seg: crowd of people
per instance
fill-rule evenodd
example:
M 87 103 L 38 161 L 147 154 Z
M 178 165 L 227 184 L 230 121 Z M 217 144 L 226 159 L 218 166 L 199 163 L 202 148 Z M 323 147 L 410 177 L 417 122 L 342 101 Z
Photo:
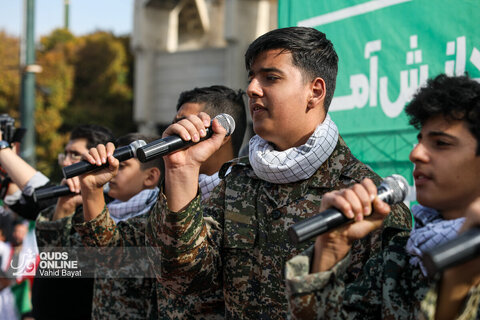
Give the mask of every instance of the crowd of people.
M 83 161 L 99 168 L 62 181 L 70 189 L 67 195 L 38 200 L 33 191 L 55 185 L 49 179 L 26 163 L 8 143 L 0 144 L 0 164 L 9 183 L 3 201 L 0 240 L 0 319 L 368 319 L 480 319 L 480 256 L 436 273 L 429 272 L 423 261 L 424 253 L 480 225 L 480 84 L 467 76 L 440 75 L 429 79 L 404 109 L 412 125 L 419 130 L 418 141 L 410 153 L 418 203 L 410 209 L 402 203 L 389 205 L 377 197 L 377 187 L 383 179 L 353 155 L 328 112 L 335 89 L 339 57 L 325 34 L 313 28 L 290 27 L 270 31 L 253 41 L 244 54 L 249 83 L 245 91 L 218 85 L 187 90 L 180 94 L 173 123 L 162 132 L 162 137 L 177 136 L 193 145 L 143 163 L 136 158 L 120 161 L 114 157 L 115 149 L 139 142 L 152 143 L 161 137 L 132 133 L 115 139 L 109 129 L 94 125 L 80 125 L 72 131 L 64 152 L 58 156 L 62 168 Z M 331 208 L 341 211 L 351 221 L 300 244 L 293 243 L 288 236 L 289 227 Z M 68 252 L 70 259 L 78 259 L 80 268 L 91 272 L 78 277 L 41 276 L 48 267 L 38 262 L 46 252 Z M 14 273 L 27 247 L 37 253 L 33 274 L 14 277 Z M 223 113 L 232 115 L 236 129 L 230 136 L 215 116 Z M 255 134 L 242 149 L 247 125 L 245 94 Z M 207 128 L 214 134 L 206 140 Z

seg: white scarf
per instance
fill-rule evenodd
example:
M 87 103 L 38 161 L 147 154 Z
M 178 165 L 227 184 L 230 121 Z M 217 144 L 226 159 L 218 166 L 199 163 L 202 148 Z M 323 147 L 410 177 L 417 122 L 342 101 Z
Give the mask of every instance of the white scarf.
M 327 115 L 323 123 L 317 126 L 316 130 L 304 145 L 298 147 L 294 147 L 283 151 L 276 151 L 270 143 L 257 135 L 251 138 L 249 144 L 249 159 L 255 173 L 260 178 L 266 181 L 277 184 L 296 182 L 310 178 L 332 153 L 336 146 L 338 139 L 338 130 L 336 125 L 327 113 Z
M 127 220 L 131 218 L 148 212 L 151 207 L 155 202 L 158 198 L 159 188 L 155 187 L 154 189 L 145 189 L 135 195 L 128 200 L 124 202 L 116 199 L 109 203 L 107 205 L 110 215 L 115 222 L 116 223 Z
M 201 196 L 202 202 L 206 200 L 210 197 L 211 193 L 215 187 L 219 184 L 221 180 L 219 176 L 219 172 L 217 172 L 210 176 L 205 174 L 200 174 L 199 177 L 199 185 L 201 192 Z M 231 171 L 231 167 L 226 171 L 226 175 Z

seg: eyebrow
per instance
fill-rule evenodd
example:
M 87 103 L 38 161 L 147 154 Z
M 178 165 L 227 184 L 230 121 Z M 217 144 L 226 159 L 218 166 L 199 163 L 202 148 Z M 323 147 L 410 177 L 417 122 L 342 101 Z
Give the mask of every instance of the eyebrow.
M 442 131 L 431 131 L 427 133 L 427 136 L 432 137 L 444 137 L 455 140 L 457 140 L 459 139 L 455 136 L 449 134 Z M 420 140 L 418 139 L 422 138 L 422 134 L 420 132 L 417 136 L 417 140 Z
M 283 75 L 284 73 L 283 71 L 277 68 L 272 67 L 270 68 L 261 68 L 258 72 L 258 73 L 262 73 L 275 72 L 279 73 Z M 254 73 L 256 73 L 251 70 L 249 70 L 248 75 L 249 77 L 253 75 Z

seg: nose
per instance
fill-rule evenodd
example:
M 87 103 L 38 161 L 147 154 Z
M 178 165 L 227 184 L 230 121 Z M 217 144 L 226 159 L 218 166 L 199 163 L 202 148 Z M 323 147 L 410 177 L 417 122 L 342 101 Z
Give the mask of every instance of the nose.
M 262 96 L 262 91 L 260 83 L 256 78 L 252 78 L 248 84 L 246 92 L 249 98 L 255 97 Z
M 428 153 L 425 147 L 422 143 L 417 143 L 419 144 L 416 144 L 410 153 L 409 158 L 412 163 L 421 162 L 428 162 L 429 156 L 428 158 Z

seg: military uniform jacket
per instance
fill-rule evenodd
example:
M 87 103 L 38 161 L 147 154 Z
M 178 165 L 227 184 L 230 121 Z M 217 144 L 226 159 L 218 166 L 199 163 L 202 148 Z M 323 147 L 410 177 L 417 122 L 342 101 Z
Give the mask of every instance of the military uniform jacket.
M 223 296 L 220 290 L 211 294 L 199 296 L 195 295 L 183 296 L 178 296 L 166 291 L 150 272 L 150 261 L 146 258 L 147 250 L 152 250 L 149 254 L 156 257 L 154 264 L 160 263 L 160 251 L 145 246 L 145 230 L 148 214 L 140 215 L 116 224 L 110 216 L 106 206 L 101 214 L 91 221 L 75 224 L 75 228 L 80 235 L 85 245 L 93 247 L 121 247 L 125 249 L 118 253 L 126 259 L 132 261 L 137 265 L 143 263 L 148 264 L 148 274 L 144 276 L 149 279 L 127 279 L 131 282 L 136 281 L 138 286 L 127 293 L 146 300 L 150 297 L 157 300 L 151 303 L 156 306 L 157 310 L 151 313 L 150 319 L 176 319 L 180 320 L 197 319 L 223 319 L 223 311 L 224 307 Z M 154 290 L 154 294 L 147 295 L 143 282 L 147 281 Z M 124 299 L 123 295 L 127 294 L 117 290 L 118 294 L 117 299 Z M 135 269 L 134 273 L 138 276 L 138 271 Z M 126 313 L 127 318 L 131 313 Z M 138 296 L 143 292 L 144 296 Z M 116 296 L 114 291 L 112 295 Z
M 78 259 L 83 273 L 91 274 L 94 278 L 92 309 L 92 319 L 157 319 L 156 291 L 155 287 L 156 281 L 149 269 L 149 264 L 146 258 L 128 266 L 128 262 L 120 268 L 117 263 L 125 257 L 115 259 L 112 255 L 113 251 L 103 252 L 97 250 L 82 249 L 78 250 L 80 255 Z M 37 239 L 41 239 L 37 245 L 47 247 L 66 247 L 75 248 L 93 246 L 93 241 L 84 241 L 80 235 L 83 230 L 81 227 L 84 223 L 82 210 L 78 210 L 72 215 L 55 221 L 51 220 L 54 207 L 42 211 L 37 220 Z M 136 269 L 130 272 L 133 276 L 129 277 L 128 268 Z M 93 262 L 96 266 L 90 265 L 85 265 Z M 79 227 L 74 229 L 74 225 Z M 139 273 L 143 276 L 138 277 Z
M 435 319 L 435 313 L 437 293 L 434 279 L 429 279 L 423 276 L 418 266 L 414 266 L 409 263 L 411 256 L 405 250 L 409 232 L 404 232 L 392 235 L 388 229 L 384 229 L 382 235 L 384 245 L 382 250 L 371 258 L 365 265 L 361 275 L 353 279 L 349 276 L 353 250 L 341 261 L 328 271 L 310 274 L 310 269 L 314 249 L 311 247 L 301 254 L 287 262 L 286 273 L 287 291 L 293 319 L 416 319 Z M 458 319 L 476 319 L 477 310 L 480 301 L 479 288 L 473 288 Z
M 285 293 L 284 268 L 286 261 L 304 250 L 313 243 L 314 239 L 296 247 L 289 239 L 287 233 L 288 227 L 306 218 L 319 213 L 322 195 L 327 192 L 347 187 L 368 177 L 378 183 L 380 178 L 352 155 L 340 137 L 336 149 L 312 177 L 306 180 L 287 184 L 274 184 L 258 179 L 246 158 L 242 158 L 233 164 L 231 171 L 213 192 L 209 200 L 203 206 L 197 196 L 183 212 L 173 213 L 168 210 L 165 198 L 162 194 L 149 219 L 147 238 L 151 245 L 160 247 L 162 252 L 161 268 L 156 269 L 157 275 L 168 288 L 179 293 L 203 292 L 213 287 L 223 287 L 225 302 L 225 316 L 230 319 L 285 319 L 288 314 L 288 305 Z M 371 236 L 357 244 L 360 253 L 352 259 L 352 268 L 360 269 L 371 253 L 379 248 L 380 244 L 378 234 Z M 395 206 L 391 222 L 407 230 L 410 226 L 410 212 L 402 205 Z

